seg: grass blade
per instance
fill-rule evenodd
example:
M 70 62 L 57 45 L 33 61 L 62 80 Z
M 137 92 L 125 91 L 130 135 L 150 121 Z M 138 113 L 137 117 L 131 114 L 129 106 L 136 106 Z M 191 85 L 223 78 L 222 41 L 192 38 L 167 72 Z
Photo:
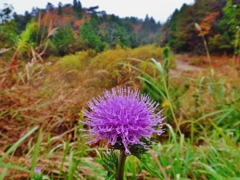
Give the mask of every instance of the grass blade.
M 222 135 L 222 136 L 228 145 L 229 145 L 233 148 L 240 154 L 240 150 L 238 148 L 231 140 L 222 130 L 223 129 L 221 129 L 212 121 L 210 121 L 211 123 L 215 128 L 218 132 L 218 133 Z
M 0 180 L 4 180 L 5 175 L 6 176 L 8 169 L 9 168 L 5 167 L 4 168 L 1 174 L 0 175 Z
M 21 138 L 13 145 L 12 144 L 11 148 L 9 148 L 7 152 L 0 158 L 0 162 L 4 160 L 9 154 L 15 150 L 16 150 L 17 147 L 27 138 L 40 127 L 38 126 L 35 127 L 26 134 Z
M 25 172 L 30 173 L 30 169 L 29 171 L 28 169 L 14 164 L 10 163 L 0 162 L 0 166 L 7 168 L 9 168 L 19 170 Z
M 35 148 L 35 149 L 32 162 L 31 172 L 31 176 L 32 178 L 34 174 L 34 170 L 36 166 L 38 158 L 40 147 L 41 140 L 42 136 L 42 127 L 39 132 L 38 138 L 37 141 Z
M 143 160 L 145 159 L 137 156 L 136 156 L 148 171 L 149 172 L 156 177 L 158 177 L 160 179 L 164 179 L 160 174 L 148 165 L 146 161 Z
M 68 176 L 68 180 L 72 180 L 73 178 L 74 173 L 73 158 L 74 152 L 72 151 L 70 152 L 69 161 Z

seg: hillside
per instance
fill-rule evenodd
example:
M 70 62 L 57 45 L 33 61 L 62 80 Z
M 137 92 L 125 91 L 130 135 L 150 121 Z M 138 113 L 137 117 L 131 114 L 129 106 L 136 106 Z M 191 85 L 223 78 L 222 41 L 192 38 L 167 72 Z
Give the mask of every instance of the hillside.
M 82 6 L 80 1 L 73 0 L 73 4 L 68 4 L 62 5 L 60 2 L 57 7 L 50 3 L 46 4 L 46 9 L 33 8 L 31 13 L 26 11 L 24 16 L 13 13 L 14 21 L 11 29 L 17 29 L 17 34 L 20 34 L 25 29 L 27 24 L 33 19 L 40 24 L 37 30 L 35 39 L 31 39 L 35 43 L 39 43 L 42 36 L 46 35 L 46 31 L 51 29 L 58 28 L 57 32 L 51 36 L 51 41 L 47 51 L 48 54 L 60 56 L 89 48 L 94 49 L 97 53 L 106 49 L 113 48 L 117 46 L 133 48 L 143 45 L 154 43 L 161 46 L 169 46 L 175 53 L 188 53 L 198 55 L 205 54 L 206 48 L 203 42 L 203 38 L 205 40 L 210 52 L 217 55 L 230 55 L 239 53 L 239 45 L 240 7 L 239 1 L 225 0 L 196 0 L 194 4 L 190 5 L 184 4 L 180 9 L 176 9 L 169 18 L 166 23 L 162 24 L 156 21 L 151 17 L 146 16 L 144 20 L 133 17 L 120 18 L 113 14 L 109 15 L 104 11 L 98 11 L 98 6 L 91 7 L 87 8 Z M 1 28 L 3 33 L 0 38 L 5 47 L 11 45 L 14 40 L 4 38 L 4 28 Z M 2 11 L 7 13 L 8 17 L 12 13 L 12 9 L 8 7 L 9 11 Z M 196 23 L 200 28 L 196 29 Z
M 62 5 L 60 2 L 57 7 L 50 3 L 47 4 L 46 9 L 33 9 L 31 13 L 26 12 L 24 16 L 20 16 L 15 13 L 14 16 L 17 26 L 19 32 L 25 29 L 27 24 L 33 19 L 39 23 L 40 23 L 39 31 L 37 39 L 41 38 L 41 33 L 45 33 L 46 29 L 51 29 L 58 28 L 57 32 L 51 38 L 51 43 L 48 49 L 48 53 L 62 56 L 71 53 L 81 50 L 85 50 L 91 48 L 98 52 L 100 52 L 106 49 L 113 48 L 117 46 L 132 48 L 147 44 L 158 43 L 161 24 L 156 22 L 153 18 L 148 16 L 143 20 L 133 17 L 120 18 L 113 14 L 109 15 L 104 11 L 98 11 L 98 6 L 86 8 L 82 8 L 80 1 L 73 1 L 77 3 Z

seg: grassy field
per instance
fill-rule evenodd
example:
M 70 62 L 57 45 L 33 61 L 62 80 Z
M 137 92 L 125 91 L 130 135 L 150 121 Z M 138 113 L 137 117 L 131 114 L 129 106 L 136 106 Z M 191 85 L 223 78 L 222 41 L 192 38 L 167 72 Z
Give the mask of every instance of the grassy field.
M 152 45 L 132 49 L 118 48 L 97 54 L 90 50 L 80 52 L 60 58 L 50 57 L 42 61 L 34 61 L 26 63 L 27 59 L 20 61 L 18 69 L 10 73 L 8 69 L 9 59 L 0 60 L 0 179 L 96 179 L 105 179 L 107 175 L 105 155 L 106 150 L 104 140 L 91 144 L 86 144 L 92 137 L 85 137 L 85 131 L 88 127 L 80 122 L 85 120 L 82 110 L 87 107 L 87 102 L 93 98 L 101 94 L 108 88 L 128 86 L 147 94 L 155 101 L 159 103 L 159 110 L 163 109 L 163 113 L 166 118 L 164 126 L 165 132 L 160 136 L 155 135 L 154 140 L 156 142 L 148 152 L 140 157 L 128 156 L 125 167 L 125 179 L 166 179 L 225 180 L 223 179 L 234 180 L 240 179 L 240 92 L 240 84 L 239 71 L 232 67 L 230 61 L 220 65 L 217 58 L 212 62 L 213 66 L 203 65 L 207 60 L 196 57 L 192 58 L 182 55 L 165 54 L 167 48 L 162 48 Z

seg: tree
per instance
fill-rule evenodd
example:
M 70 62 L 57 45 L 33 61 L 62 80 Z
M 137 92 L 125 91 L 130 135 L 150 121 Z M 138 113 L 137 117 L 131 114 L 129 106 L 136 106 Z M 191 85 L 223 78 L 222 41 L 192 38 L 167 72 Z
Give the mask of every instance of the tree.
M 98 52 L 102 51 L 104 48 L 104 46 L 100 38 L 94 30 L 92 24 L 89 22 L 85 22 L 81 28 L 80 29 L 80 36 L 84 42 L 87 47 L 87 48 L 91 48 L 97 51 Z
M 139 43 L 142 45 L 154 43 L 159 40 L 156 40 L 160 38 L 156 37 L 159 35 L 157 33 L 159 29 L 158 26 L 155 21 L 153 17 L 148 18 L 150 17 L 147 14 L 145 18 L 145 19 L 142 23 L 142 27 L 139 33 L 137 38 L 138 38 Z
M 33 17 L 31 14 L 33 14 L 28 12 L 29 11 L 25 11 L 24 16 L 20 15 L 19 15 L 16 13 L 13 14 L 13 17 L 17 24 L 17 31 L 19 31 L 19 33 L 24 30 L 25 30 L 26 26 L 31 20 Z
M 149 18 L 148 13 L 145 18 L 145 22 L 148 22 L 149 20 Z
M 196 0 L 194 4 L 192 5 L 183 4 L 179 11 L 177 8 L 162 29 L 162 31 L 165 35 L 165 37 L 160 40 L 165 43 L 162 44 L 164 45 L 168 44 L 174 51 L 179 52 L 193 52 L 199 54 L 205 53 L 204 45 L 203 45 L 201 36 L 199 36 L 199 31 L 196 30 L 194 24 L 199 23 L 202 29 L 201 33 L 203 33 L 205 38 L 206 38 L 206 42 L 215 35 L 219 32 L 218 26 L 221 15 L 222 8 L 224 7 L 224 0 Z M 165 32 L 163 32 L 164 28 Z
M 175 44 L 175 42 L 177 34 L 177 23 L 179 12 L 178 8 L 177 10 L 176 8 L 174 12 L 172 15 L 168 25 L 169 26 L 168 35 L 168 43 L 170 47 L 173 47 Z
M 76 13 L 78 18 L 81 19 L 82 17 L 82 5 L 80 1 L 79 0 L 77 1 L 78 0 L 73 0 L 73 9 L 75 13 Z
M 227 24 L 229 28 L 228 30 L 230 34 L 231 38 L 231 44 L 233 45 L 234 53 L 234 60 L 236 64 L 237 62 L 237 57 L 240 53 L 240 16 L 240 1 L 236 0 L 227 0 L 227 4 L 225 8 L 224 9 L 224 16 L 223 18 Z M 239 59 L 238 61 L 240 61 Z
M 52 3 L 48 2 L 46 6 L 47 13 L 48 12 L 52 12 L 54 9 L 54 5 Z
M 77 7 L 76 10 L 77 16 L 80 20 L 82 17 L 82 6 L 80 1 L 77 1 Z
M 53 50 L 58 53 L 57 54 L 62 56 L 68 53 L 69 52 L 69 48 L 74 41 L 74 34 L 71 26 L 69 22 L 65 28 L 59 28 L 57 32 L 54 36 L 52 40 L 52 45 L 51 43 L 52 50 Z
M 82 5 L 80 1 L 77 1 L 77 11 L 82 11 Z
M 30 13 L 32 17 L 37 17 L 38 16 L 39 10 L 38 8 L 34 8 L 33 6 L 31 13 Z
M 61 16 L 62 14 L 62 3 L 60 1 L 58 4 L 58 15 Z
M 96 11 L 99 7 L 100 6 L 92 6 L 94 7 L 90 7 L 86 10 L 90 13 L 95 13 Z
M 73 0 L 73 9 L 76 13 L 77 7 L 77 0 Z
M 3 48 L 12 47 L 14 43 L 14 39 L 15 40 L 17 35 L 16 30 L 16 21 L 11 18 L 13 9 L 14 8 L 10 5 L 5 4 L 5 8 L 2 10 L 0 10 L 0 49 Z

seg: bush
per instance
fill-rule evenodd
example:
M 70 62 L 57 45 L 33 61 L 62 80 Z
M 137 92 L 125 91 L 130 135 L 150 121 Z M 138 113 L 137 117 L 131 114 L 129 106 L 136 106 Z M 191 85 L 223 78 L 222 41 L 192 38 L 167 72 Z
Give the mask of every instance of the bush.
M 61 67 L 64 69 L 73 69 L 71 70 L 76 69 L 74 70 L 79 69 L 81 69 L 82 70 L 87 67 L 90 61 L 91 57 L 90 54 L 91 56 L 91 51 L 82 51 L 78 52 L 73 55 L 73 54 L 65 56 L 62 58 L 60 60 Z

